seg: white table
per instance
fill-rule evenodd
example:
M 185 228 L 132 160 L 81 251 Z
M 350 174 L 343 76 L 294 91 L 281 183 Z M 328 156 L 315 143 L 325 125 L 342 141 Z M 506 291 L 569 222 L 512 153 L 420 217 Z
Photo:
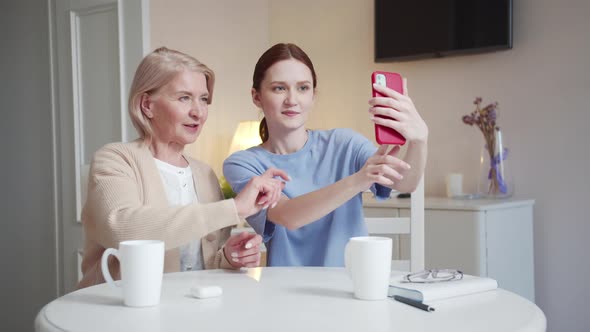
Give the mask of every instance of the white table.
M 235 271 L 213 270 L 165 274 L 160 306 L 145 308 L 131 308 L 123 306 L 119 292 L 103 284 L 76 291 L 59 298 L 45 306 L 38 315 L 35 323 L 36 331 L 101 331 L 242 331 L 454 331 L 546 331 L 546 319 L 542 311 L 533 303 L 517 295 L 501 289 L 434 303 L 435 312 L 426 312 L 389 299 L 378 301 L 363 301 L 352 298 L 352 283 L 343 268 L 280 268 L 274 267 Z M 199 284 L 213 284 L 222 286 L 224 293 L 221 297 L 201 300 L 189 296 L 190 286 Z

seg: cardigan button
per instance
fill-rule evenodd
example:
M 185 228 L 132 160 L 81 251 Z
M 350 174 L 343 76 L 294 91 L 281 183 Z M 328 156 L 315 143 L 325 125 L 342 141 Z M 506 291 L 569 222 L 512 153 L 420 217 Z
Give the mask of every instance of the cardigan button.
M 204 238 L 208 241 L 213 241 L 217 239 L 217 236 L 216 235 L 211 233 L 212 234 L 209 234 Z

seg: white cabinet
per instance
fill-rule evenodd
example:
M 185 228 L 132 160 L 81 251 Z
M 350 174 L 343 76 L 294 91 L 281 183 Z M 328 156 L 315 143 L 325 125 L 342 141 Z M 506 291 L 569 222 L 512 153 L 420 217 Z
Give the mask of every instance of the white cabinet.
M 497 280 L 500 287 L 518 294 L 534 302 L 534 264 L 533 241 L 533 210 L 534 200 L 459 200 L 443 198 L 425 198 L 425 268 L 456 268 L 467 274 L 490 277 Z M 409 216 L 409 199 L 396 198 L 384 201 L 377 201 L 368 194 L 364 194 L 364 211 L 366 216 Z M 401 259 L 407 258 L 409 245 L 407 237 L 402 237 L 398 243 Z

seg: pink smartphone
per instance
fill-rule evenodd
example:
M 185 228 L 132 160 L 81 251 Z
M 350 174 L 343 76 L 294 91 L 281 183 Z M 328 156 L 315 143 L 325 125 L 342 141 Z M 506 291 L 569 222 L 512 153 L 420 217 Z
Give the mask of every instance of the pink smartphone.
M 372 83 L 375 83 L 379 85 L 385 86 L 402 94 L 404 93 L 402 76 L 397 73 L 378 71 L 374 71 L 371 76 Z M 385 144 L 400 145 L 405 145 L 406 139 L 401 134 L 393 129 L 379 125 L 375 125 L 375 136 L 377 143 L 381 145 Z M 379 97 L 383 96 L 372 87 L 372 97 Z

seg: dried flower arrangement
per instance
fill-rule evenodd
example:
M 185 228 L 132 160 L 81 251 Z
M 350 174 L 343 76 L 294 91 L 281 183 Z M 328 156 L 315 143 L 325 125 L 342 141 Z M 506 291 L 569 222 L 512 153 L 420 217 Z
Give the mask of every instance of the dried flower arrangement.
M 462 117 L 464 123 L 471 126 L 475 125 L 480 129 L 484 137 L 486 149 L 489 155 L 490 167 L 488 174 L 489 183 L 488 194 L 494 195 L 499 194 L 508 194 L 508 189 L 503 176 L 503 171 L 499 167 L 504 159 L 505 160 L 508 154 L 508 150 L 500 146 L 496 146 L 500 136 L 500 127 L 496 124 L 498 104 L 497 102 L 493 102 L 482 108 L 482 98 L 477 97 L 474 102 L 476 109 L 469 114 Z

